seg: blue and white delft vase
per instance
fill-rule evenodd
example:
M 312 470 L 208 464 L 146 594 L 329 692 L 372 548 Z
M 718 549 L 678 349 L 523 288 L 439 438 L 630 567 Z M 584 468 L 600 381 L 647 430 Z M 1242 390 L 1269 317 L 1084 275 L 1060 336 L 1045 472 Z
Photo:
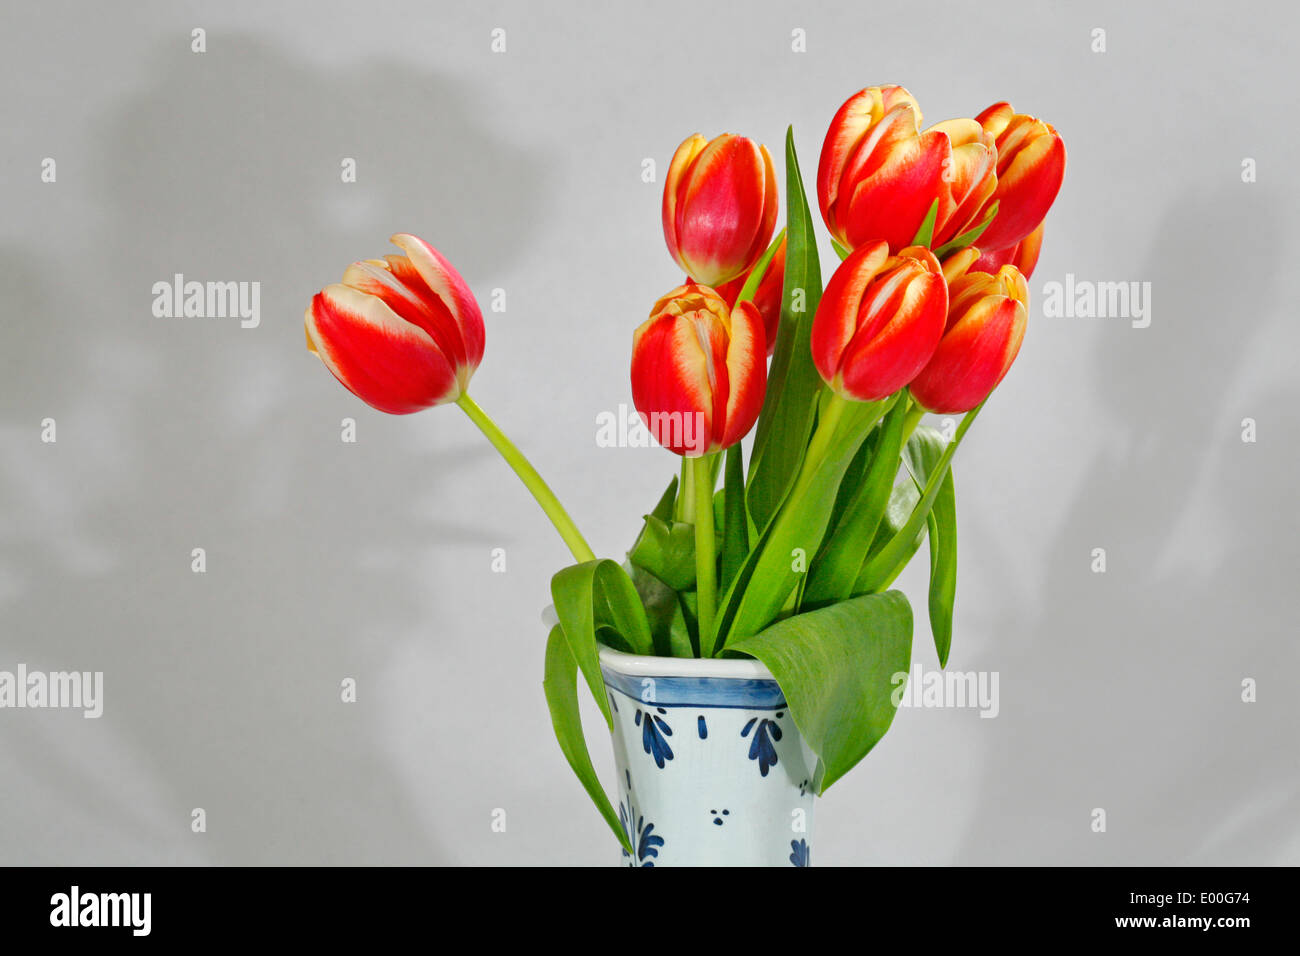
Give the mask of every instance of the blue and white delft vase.
M 632 866 L 809 866 L 814 808 L 811 770 L 816 761 L 796 728 L 779 685 L 765 667 L 755 660 L 684 659 L 631 655 L 601 647 L 600 663 L 614 718 L 613 742 L 618 778 L 618 813 L 635 853 L 622 852 L 622 863 Z

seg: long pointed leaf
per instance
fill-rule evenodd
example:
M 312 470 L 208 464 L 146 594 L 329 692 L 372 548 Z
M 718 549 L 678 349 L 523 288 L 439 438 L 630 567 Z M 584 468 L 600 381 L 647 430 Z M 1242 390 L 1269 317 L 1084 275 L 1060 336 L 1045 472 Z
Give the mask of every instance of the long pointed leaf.
M 900 399 L 886 416 L 874 446 L 872 459 L 857 488 L 853 489 L 851 500 L 811 569 L 804 597 L 805 606 L 818 607 L 844 600 L 853 593 L 854 584 L 864 563 L 877 529 L 886 514 L 897 470 L 908 403 Z
M 824 386 L 811 358 L 811 323 L 822 293 L 821 272 L 812 218 L 802 181 L 791 127 L 786 138 L 787 251 L 780 323 L 762 412 L 759 418 L 750 467 L 746 501 L 756 528 L 765 529 L 779 508 L 796 475 L 812 431 L 817 397 Z
M 624 569 L 615 562 L 605 559 L 576 564 L 565 568 L 553 575 L 551 586 L 554 609 L 571 653 L 611 730 L 613 725 L 612 715 L 599 666 L 596 632 L 599 627 L 613 627 L 637 653 L 653 653 L 653 643 L 647 618 L 634 584 Z
M 724 502 L 723 539 L 719 588 L 724 595 L 749 551 L 748 517 L 746 508 L 743 453 L 741 443 L 737 442 L 726 451 L 724 487 Z
M 964 417 L 932 473 L 928 477 L 923 494 L 907 524 L 877 553 L 869 558 L 858 579 L 856 591 L 875 591 L 894 579 L 915 549 L 914 542 L 926 522 L 952 458 L 965 435 L 983 406 L 983 402 Z
M 929 608 L 932 634 L 941 665 L 945 665 L 951 645 L 952 613 L 956 582 L 956 546 L 955 486 L 950 465 L 944 475 L 926 522 L 930 556 Z M 948 443 L 938 431 L 922 426 L 915 430 L 904 451 L 904 460 L 918 490 L 922 492 L 939 465 Z
M 599 811 L 624 848 L 630 853 L 634 852 L 629 838 L 599 780 L 592 764 L 583 732 L 576 687 L 577 665 L 571 653 L 562 628 L 557 624 L 551 631 L 546 644 L 544 690 L 555 735 L 566 760 Z

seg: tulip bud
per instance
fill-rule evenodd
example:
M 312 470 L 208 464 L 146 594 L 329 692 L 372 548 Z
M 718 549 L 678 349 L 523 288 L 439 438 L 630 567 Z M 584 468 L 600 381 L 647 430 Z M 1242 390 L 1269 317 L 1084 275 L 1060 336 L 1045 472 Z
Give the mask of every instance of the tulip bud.
M 786 242 L 783 236 L 751 300 L 762 318 L 768 355 L 772 354 L 776 346 L 784 287 L 784 274 Z M 716 289 L 729 307 L 734 309 L 736 301 L 753 269 Z
M 1027 325 L 1028 290 L 1023 276 L 1014 266 L 1004 265 L 994 275 L 972 271 L 952 278 L 949 289 L 950 299 L 945 331 L 930 361 L 910 385 L 911 396 L 925 409 L 940 414 L 956 414 L 968 411 L 980 404 L 1003 379 L 1018 353 Z
M 661 446 L 686 457 L 697 457 L 729 447 L 741 439 L 754 425 L 762 406 L 766 384 L 765 340 L 762 319 L 752 302 L 741 303 L 733 312 L 715 290 L 689 281 L 660 299 L 634 335 L 631 377 L 634 404 L 651 433 Z
M 947 288 L 938 262 L 930 251 L 920 246 L 908 247 L 890 257 L 886 243 L 881 241 L 858 249 L 843 261 L 828 283 L 815 315 L 811 333 L 811 349 L 814 362 L 824 381 L 838 394 L 859 401 L 876 401 L 887 397 L 910 382 L 930 358 L 942 334 L 948 305 Z
M 996 217 L 976 242 L 985 250 L 998 250 L 1015 244 L 1025 238 L 1042 223 L 1063 182 L 1066 158 L 1063 141 L 1053 126 L 1028 115 L 1016 114 L 1008 103 L 1002 102 L 989 107 L 976 118 L 984 130 L 995 138 L 997 153 L 997 186 L 986 207 L 995 201 L 999 204 Z
M 1039 257 L 1043 236 L 1043 226 L 1041 223 L 1034 231 L 1014 245 L 990 252 L 984 252 L 971 267 L 972 271 L 978 271 L 993 274 L 1002 266 L 1008 264 L 1014 265 L 1026 279 L 1031 277 Z
M 939 193 L 939 202 L 931 246 L 937 249 L 979 223 L 983 212 L 997 185 L 997 156 L 993 136 L 985 131 L 974 119 L 956 119 L 939 123 L 930 128 L 930 132 L 943 132 L 949 139 L 951 152 L 945 160 Z
M 481 360 L 484 348 L 484 325 L 478 304 L 460 275 L 431 245 L 410 234 L 398 234 L 390 238 L 405 254 L 357 262 L 347 268 L 340 283 L 330 285 L 314 296 L 305 314 L 306 344 L 344 386 L 375 409 L 392 414 L 406 414 L 459 399 Z
M 746 138 L 729 133 L 709 141 L 697 133 L 682 143 L 673 156 L 665 182 L 662 213 L 664 233 L 669 252 L 692 281 L 715 287 L 744 273 L 761 257 L 771 239 L 777 218 L 777 187 L 772 161 L 766 148 Z
M 829 230 L 841 245 L 851 249 L 883 239 L 893 251 L 907 246 L 914 240 L 932 205 L 940 195 L 945 162 L 951 151 L 948 136 L 938 129 L 919 133 L 920 107 L 908 91 L 898 85 L 864 89 L 843 104 L 829 126 L 820 157 L 817 185 L 820 210 Z

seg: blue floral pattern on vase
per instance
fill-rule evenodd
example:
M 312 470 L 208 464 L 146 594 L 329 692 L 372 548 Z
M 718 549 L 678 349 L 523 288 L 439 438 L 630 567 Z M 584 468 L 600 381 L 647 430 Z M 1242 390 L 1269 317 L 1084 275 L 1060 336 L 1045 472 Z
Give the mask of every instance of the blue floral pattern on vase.
M 805 839 L 800 839 L 796 841 L 792 840 L 790 843 L 792 851 L 789 857 L 791 864 L 797 867 L 810 867 L 810 848 Z
M 625 848 L 622 853 L 629 867 L 654 867 L 654 858 L 658 857 L 659 848 L 665 845 L 664 838 L 654 833 L 654 825 L 645 821 L 644 815 L 638 816 L 636 820 L 635 834 L 630 827 L 631 819 L 636 815 L 629 798 L 627 803 L 620 801 L 619 808 L 619 816 L 624 831 L 628 836 L 629 842 L 633 842 L 636 853 L 634 860 Z
M 642 743 L 645 753 L 651 755 L 659 769 L 663 769 L 666 761 L 673 759 L 673 752 L 665 737 L 672 736 L 673 731 L 662 715 L 668 713 L 660 706 L 657 713 L 637 709 L 635 723 L 642 728 Z
M 754 717 L 747 722 L 741 732 L 742 738 L 748 738 L 752 729 L 753 733 L 748 754 L 749 759 L 758 761 L 761 776 L 766 777 L 771 767 L 778 763 L 778 757 L 774 744 L 782 739 L 782 731 L 776 720 Z M 778 717 L 783 715 L 778 712 Z

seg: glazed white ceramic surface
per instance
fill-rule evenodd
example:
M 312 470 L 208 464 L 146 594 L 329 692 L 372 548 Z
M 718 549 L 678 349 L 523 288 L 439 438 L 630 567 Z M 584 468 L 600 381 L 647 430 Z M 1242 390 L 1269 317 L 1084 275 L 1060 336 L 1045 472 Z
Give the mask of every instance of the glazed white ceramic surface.
M 797 731 L 779 686 L 764 666 L 753 660 L 703 660 L 636 656 L 601 647 L 600 663 L 614 718 L 613 743 L 618 775 L 617 809 L 636 854 L 621 853 L 625 866 L 806 866 L 810 863 L 814 801 L 811 784 L 814 759 Z

